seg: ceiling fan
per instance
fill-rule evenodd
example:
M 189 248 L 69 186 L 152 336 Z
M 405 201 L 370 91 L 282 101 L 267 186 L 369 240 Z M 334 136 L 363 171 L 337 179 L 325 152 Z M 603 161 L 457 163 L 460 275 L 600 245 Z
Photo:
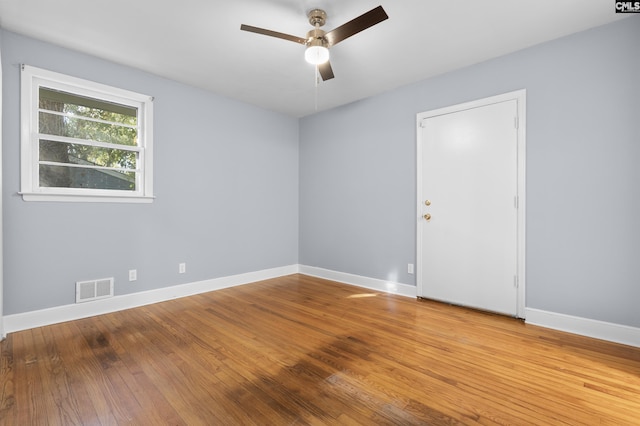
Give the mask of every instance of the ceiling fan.
M 240 30 L 261 34 L 295 42 L 307 46 L 305 53 L 305 59 L 309 62 L 317 66 L 323 81 L 335 78 L 329 60 L 329 48 L 354 35 L 389 18 L 381 5 L 336 28 L 328 32 L 323 31 L 320 27 L 325 24 L 327 15 L 322 9 L 314 9 L 308 12 L 309 23 L 315 28 L 310 30 L 304 38 L 257 27 L 242 24 Z

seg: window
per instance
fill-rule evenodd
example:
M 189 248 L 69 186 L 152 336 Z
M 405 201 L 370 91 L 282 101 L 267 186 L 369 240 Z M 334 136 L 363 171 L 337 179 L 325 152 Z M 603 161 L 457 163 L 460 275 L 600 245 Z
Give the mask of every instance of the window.
M 92 201 L 151 202 L 153 198 L 152 189 L 152 99 L 147 96 L 64 75 L 24 65 L 22 69 L 21 92 L 21 193 L 25 201 Z

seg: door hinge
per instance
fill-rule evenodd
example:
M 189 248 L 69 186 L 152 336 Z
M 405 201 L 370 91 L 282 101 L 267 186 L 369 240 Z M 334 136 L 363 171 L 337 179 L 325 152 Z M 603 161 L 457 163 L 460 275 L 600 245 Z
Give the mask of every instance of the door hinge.
M 518 209 L 519 207 L 519 198 L 516 194 L 516 196 L 514 196 L 514 208 Z
M 518 116 L 515 116 L 514 119 L 514 125 L 515 129 L 519 129 L 519 120 Z
M 517 275 L 514 275 L 514 288 L 518 288 L 518 279 Z

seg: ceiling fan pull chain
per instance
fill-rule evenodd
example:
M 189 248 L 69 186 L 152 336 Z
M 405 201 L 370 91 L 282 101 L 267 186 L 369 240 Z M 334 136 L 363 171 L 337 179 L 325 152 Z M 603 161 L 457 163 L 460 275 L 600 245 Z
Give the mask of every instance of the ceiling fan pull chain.
M 319 65 L 315 65 L 315 79 L 314 77 L 315 83 L 315 91 L 314 89 L 315 95 L 315 109 L 317 112 L 318 108 L 318 96 L 319 76 Z

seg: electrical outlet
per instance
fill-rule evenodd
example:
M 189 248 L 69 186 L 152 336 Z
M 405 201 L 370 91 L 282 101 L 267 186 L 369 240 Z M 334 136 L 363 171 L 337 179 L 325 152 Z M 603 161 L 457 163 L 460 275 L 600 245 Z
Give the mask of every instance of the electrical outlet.
M 413 274 L 414 272 L 414 264 L 410 263 L 408 264 L 408 268 L 407 270 L 409 274 Z
M 136 281 L 137 279 L 137 270 L 133 269 L 131 270 L 129 270 L 129 281 Z
M 186 263 L 180 263 L 179 266 L 179 273 L 182 274 L 186 272 Z

